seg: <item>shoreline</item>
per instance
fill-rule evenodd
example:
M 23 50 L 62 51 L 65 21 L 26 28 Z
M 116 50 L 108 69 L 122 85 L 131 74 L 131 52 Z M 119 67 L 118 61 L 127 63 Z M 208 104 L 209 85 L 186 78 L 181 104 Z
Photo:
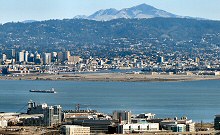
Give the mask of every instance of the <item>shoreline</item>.
M 92 81 L 97 82 L 95 81 L 106 82 L 175 82 L 192 81 L 211 80 L 220 80 L 220 76 L 213 76 L 209 75 L 205 76 L 197 75 L 156 75 L 140 74 L 136 74 L 116 73 L 93 73 L 83 74 L 79 74 L 75 73 L 77 74 L 62 74 L 58 75 L 50 74 L 38 74 L 40 75 L 34 74 L 30 74 L 15 76 L 0 76 L 0 80 L 36 80 L 55 81 Z

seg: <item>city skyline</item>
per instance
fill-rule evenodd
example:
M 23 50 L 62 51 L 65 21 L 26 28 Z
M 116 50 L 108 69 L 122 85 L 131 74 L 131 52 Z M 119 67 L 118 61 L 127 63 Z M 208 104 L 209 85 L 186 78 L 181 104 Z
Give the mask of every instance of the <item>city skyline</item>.
M 215 20 L 220 20 L 220 15 L 218 14 L 220 10 L 218 7 L 220 1 L 216 0 L 212 0 L 212 2 L 205 0 L 202 1 L 198 0 L 191 1 L 189 0 L 178 0 L 180 1 L 170 0 L 163 1 L 155 0 L 139 0 L 133 1 L 123 0 L 113 1 L 101 0 L 103 1 L 97 0 L 87 0 L 75 1 L 67 0 L 63 1 L 59 0 L 49 0 L 45 1 L 41 0 L 18 0 L 20 1 L 12 0 L 6 1 L 0 0 L 0 23 L 13 22 L 29 20 L 36 20 L 41 21 L 41 20 L 73 18 L 74 16 L 81 15 L 89 15 L 101 9 L 113 8 L 120 9 L 127 8 L 138 5 L 144 3 L 166 11 L 175 14 L 183 16 L 187 16 L 205 18 Z

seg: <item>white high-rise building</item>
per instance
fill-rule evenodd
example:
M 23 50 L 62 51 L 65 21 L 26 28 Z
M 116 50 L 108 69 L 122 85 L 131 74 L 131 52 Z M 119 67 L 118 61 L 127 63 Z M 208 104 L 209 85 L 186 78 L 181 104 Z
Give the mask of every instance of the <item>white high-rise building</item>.
M 66 54 L 66 58 L 65 59 L 69 61 L 71 55 L 70 51 L 67 51 Z
M 29 52 L 27 50 L 24 55 L 25 62 L 28 62 Z
M 24 51 L 20 51 L 22 52 L 19 52 L 19 62 L 24 62 Z
M 51 53 L 45 53 L 44 56 L 44 64 L 50 64 L 51 62 Z
M 7 58 L 6 54 L 3 54 L 2 56 L 2 60 L 5 61 L 7 60 Z

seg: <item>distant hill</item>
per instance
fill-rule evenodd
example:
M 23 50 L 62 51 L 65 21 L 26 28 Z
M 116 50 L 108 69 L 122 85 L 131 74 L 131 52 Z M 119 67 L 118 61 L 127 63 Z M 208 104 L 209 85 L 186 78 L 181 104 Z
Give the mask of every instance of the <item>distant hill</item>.
M 158 9 L 152 6 L 146 4 L 142 4 L 140 5 L 129 8 L 126 8 L 121 10 L 117 10 L 112 8 L 110 9 L 100 10 L 89 16 L 76 16 L 75 18 L 87 19 L 101 21 L 106 21 L 114 19 L 124 18 L 128 19 L 143 18 L 152 18 L 159 17 L 172 18 L 181 17 L 170 13 L 163 10 Z
M 152 18 L 150 19 L 117 19 L 109 21 L 98 21 L 83 19 L 73 19 L 55 20 L 41 21 L 30 23 L 7 23 L 0 26 L 0 46 L 2 51 L 6 48 L 14 48 L 32 50 L 34 51 L 39 50 L 47 51 L 48 50 L 61 50 L 65 48 L 74 50 L 78 47 L 84 47 L 84 49 L 88 49 L 88 53 L 93 49 L 98 51 L 98 49 L 104 48 L 105 52 L 108 52 L 111 48 L 124 47 L 141 43 L 142 46 L 151 45 L 157 48 L 164 47 L 168 47 L 174 50 L 194 49 L 195 47 L 200 48 L 206 46 L 215 45 L 220 47 L 220 21 L 201 20 L 182 18 Z M 99 46 L 96 48 L 93 46 Z
M 24 20 L 26 21 L 22 21 L 22 23 L 29 23 L 38 22 L 35 20 Z

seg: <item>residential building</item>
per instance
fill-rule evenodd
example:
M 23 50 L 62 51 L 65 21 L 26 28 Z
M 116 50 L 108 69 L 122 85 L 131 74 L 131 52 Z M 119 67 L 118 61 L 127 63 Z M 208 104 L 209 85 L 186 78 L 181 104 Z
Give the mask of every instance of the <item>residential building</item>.
M 54 108 L 52 106 L 48 106 L 48 108 L 47 106 L 45 110 L 44 108 L 44 114 L 43 112 L 44 116 L 44 122 L 45 126 L 53 126 L 54 122 L 54 118 L 53 120 L 54 114 Z
M 44 122 L 45 126 L 50 126 L 57 125 L 61 124 L 62 119 L 61 114 L 62 116 L 61 112 L 62 114 L 62 109 L 60 105 L 57 105 L 53 106 L 49 106 L 45 108 L 47 109 L 44 109 L 44 114 L 43 112 L 44 116 Z

